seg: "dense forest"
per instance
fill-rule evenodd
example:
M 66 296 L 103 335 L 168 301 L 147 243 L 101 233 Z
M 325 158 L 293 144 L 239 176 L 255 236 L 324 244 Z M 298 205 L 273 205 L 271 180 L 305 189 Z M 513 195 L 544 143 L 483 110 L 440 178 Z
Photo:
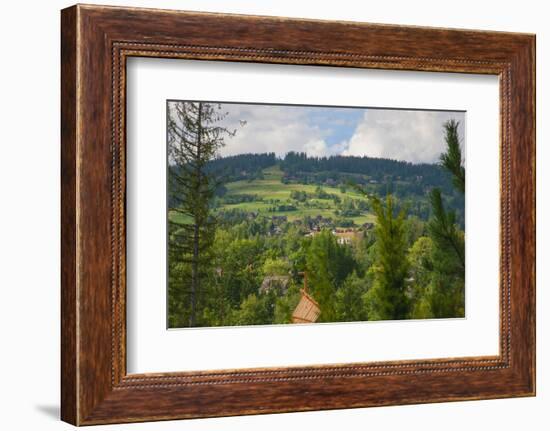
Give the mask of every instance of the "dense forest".
M 442 125 L 442 148 L 446 148 L 437 164 L 416 164 L 385 159 L 339 156 L 318 158 L 292 152 L 279 159 L 274 153 L 216 157 L 225 137 L 239 132 L 219 126 L 224 115 L 216 104 L 178 102 L 170 106 L 168 128 L 169 168 L 168 327 L 222 326 L 291 323 L 305 289 L 320 311 L 315 322 L 331 322 L 458 317 L 464 317 L 464 170 L 458 134 L 458 123 L 452 120 Z

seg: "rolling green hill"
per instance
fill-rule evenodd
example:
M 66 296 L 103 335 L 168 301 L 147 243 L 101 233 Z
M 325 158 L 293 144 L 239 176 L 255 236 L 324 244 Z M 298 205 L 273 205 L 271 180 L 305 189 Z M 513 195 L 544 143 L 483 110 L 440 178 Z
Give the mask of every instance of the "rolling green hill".
M 212 162 L 211 170 L 223 181 L 212 204 L 213 213 L 233 224 L 247 218 L 271 219 L 281 221 L 285 216 L 287 222 L 321 217 L 332 221 L 321 223 L 326 227 L 358 227 L 366 223 L 373 223 L 375 218 L 371 212 L 369 199 L 351 187 L 345 185 L 350 181 L 358 183 L 367 193 L 384 198 L 389 191 L 396 198 L 397 208 L 402 208 L 410 215 L 426 221 L 430 214 L 429 191 L 434 187 L 447 189 L 450 181 L 437 165 L 416 165 L 391 160 L 347 157 L 313 158 L 289 153 L 284 159 L 277 159 L 274 154 L 248 154 L 217 159 Z M 459 224 L 463 226 L 464 203 L 462 198 L 451 191 L 445 198 L 446 205 L 456 211 Z M 169 219 L 180 223 L 185 222 L 185 216 L 172 211 Z
M 225 210 L 238 209 L 248 212 L 256 212 L 261 215 L 268 216 L 286 216 L 290 222 L 307 216 L 314 217 L 320 215 L 326 218 L 336 219 L 340 217 L 351 220 L 358 224 L 375 221 L 371 213 L 363 211 L 361 215 L 350 217 L 339 216 L 335 212 L 338 208 L 332 196 L 336 196 L 342 200 L 349 199 L 368 202 L 367 198 L 355 191 L 349 190 L 344 192 L 336 187 L 322 186 L 323 191 L 332 197 L 326 199 L 309 197 L 305 202 L 298 202 L 291 198 L 291 192 L 296 191 L 303 192 L 313 196 L 319 186 L 312 184 L 282 183 L 283 173 L 278 164 L 262 170 L 263 179 L 243 180 L 229 183 L 225 185 L 227 191 L 225 196 L 230 197 L 247 195 L 256 197 L 253 201 L 242 202 L 233 204 L 222 204 L 218 210 Z M 294 205 L 297 210 L 277 210 L 276 206 L 285 204 Z

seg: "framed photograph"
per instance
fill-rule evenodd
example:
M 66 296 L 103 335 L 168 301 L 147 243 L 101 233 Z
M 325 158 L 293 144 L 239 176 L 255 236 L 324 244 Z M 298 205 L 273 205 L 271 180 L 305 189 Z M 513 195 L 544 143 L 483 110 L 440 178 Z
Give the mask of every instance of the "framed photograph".
M 81 5 L 62 10 L 62 347 L 62 420 L 82 425 L 528 396 L 535 395 L 535 35 Z

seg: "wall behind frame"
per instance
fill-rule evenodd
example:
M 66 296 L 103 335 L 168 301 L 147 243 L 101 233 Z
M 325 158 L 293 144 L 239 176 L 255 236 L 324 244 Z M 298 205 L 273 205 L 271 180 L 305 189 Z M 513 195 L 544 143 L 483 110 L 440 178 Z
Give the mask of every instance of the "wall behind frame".
M 6 2 L 0 18 L 3 54 L 0 84 L 0 143 L 0 179 L 1 189 L 0 234 L 0 284 L 3 296 L 0 302 L 0 320 L 3 344 L 0 366 L 4 371 L 0 397 L 5 404 L 0 421 L 3 429 L 69 430 L 70 426 L 59 421 L 59 206 L 59 38 L 59 9 L 72 5 L 70 1 L 53 0 L 48 2 L 32 0 L 25 2 Z M 550 220 L 550 171 L 540 168 L 550 163 L 550 148 L 541 144 L 550 141 L 550 124 L 539 120 L 537 125 L 538 155 L 538 292 L 537 297 L 538 359 L 537 398 L 528 398 L 290 414 L 112 426 L 100 427 L 109 430 L 254 430 L 309 429 L 328 430 L 401 429 L 429 431 L 444 429 L 448 431 L 484 428 L 502 431 L 523 429 L 544 430 L 550 422 L 550 341 L 549 296 L 543 289 L 550 283 L 550 270 L 543 265 L 550 260 L 550 226 L 543 220 Z M 526 0 L 521 2 L 464 0 L 444 6 L 436 0 L 379 2 L 359 2 L 352 0 L 333 2 L 220 0 L 101 0 L 102 4 L 284 16 L 309 18 L 527 32 L 537 33 L 537 118 L 550 118 L 550 30 L 544 1 Z

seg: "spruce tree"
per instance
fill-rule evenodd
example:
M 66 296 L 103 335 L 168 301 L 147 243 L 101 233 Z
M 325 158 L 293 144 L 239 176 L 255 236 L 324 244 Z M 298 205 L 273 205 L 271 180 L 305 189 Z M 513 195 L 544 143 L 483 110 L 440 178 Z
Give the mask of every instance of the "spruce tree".
M 433 243 L 432 256 L 429 263 L 432 274 L 432 279 L 428 292 L 428 300 L 431 314 L 435 317 L 459 317 L 464 316 L 465 257 L 465 241 L 464 234 L 458 227 L 455 212 L 451 210 L 446 210 L 440 189 L 436 188 L 430 192 L 432 215 L 428 223 L 428 233 Z M 445 153 L 441 154 L 440 159 L 441 166 L 451 173 L 454 187 L 461 193 L 465 194 L 465 171 L 459 139 L 458 130 L 459 123 L 454 120 L 448 120 L 444 125 L 447 148 Z
M 219 125 L 226 114 L 221 111 L 221 105 L 202 102 L 178 102 L 168 103 L 167 134 L 168 143 L 169 233 L 169 254 L 171 262 L 170 268 L 175 272 L 169 274 L 169 284 L 170 296 L 176 298 L 177 303 L 170 303 L 175 309 L 170 310 L 172 315 L 176 312 L 188 315 L 176 317 L 180 322 L 187 321 L 188 326 L 195 326 L 197 317 L 197 302 L 201 293 L 201 279 L 207 270 L 215 229 L 215 220 L 210 210 L 210 204 L 218 184 L 212 173 L 208 169 L 208 163 L 214 159 L 224 144 L 224 137 L 235 133 Z
M 441 165 L 453 175 L 453 184 L 457 190 L 464 194 L 465 192 L 465 169 L 463 165 L 462 150 L 461 152 L 458 130 L 459 122 L 453 119 L 452 119 L 444 123 L 445 139 L 447 145 L 447 149 L 445 153 L 441 154 L 440 159 Z
M 396 214 L 393 195 L 387 195 L 385 206 L 377 197 L 371 197 L 372 206 L 377 218 L 375 230 L 376 238 L 376 257 L 374 271 L 374 285 L 366 294 L 365 301 L 367 305 L 369 318 L 373 320 L 387 320 L 404 319 L 409 317 L 410 303 L 407 293 L 407 281 L 409 266 L 407 255 L 407 243 L 405 217 L 405 211 L 401 210 Z
M 319 304 L 321 311 L 319 318 L 319 322 L 330 322 L 338 320 L 335 307 L 336 301 L 336 293 L 348 275 L 352 273 L 356 266 L 356 262 L 353 258 L 350 247 L 345 245 L 339 245 L 336 238 L 328 229 L 324 229 L 312 239 L 307 250 L 306 257 L 306 267 L 311 293 L 314 298 Z
M 447 271 L 450 271 L 463 274 L 465 270 L 465 261 L 464 236 L 458 228 L 456 221 L 456 216 L 454 212 L 445 210 L 441 193 L 438 189 L 433 189 L 430 194 L 430 200 L 433 212 L 432 217 L 428 223 L 428 231 L 432 240 L 437 248 L 444 250 L 453 257 L 452 262 L 449 262 L 449 267 Z

